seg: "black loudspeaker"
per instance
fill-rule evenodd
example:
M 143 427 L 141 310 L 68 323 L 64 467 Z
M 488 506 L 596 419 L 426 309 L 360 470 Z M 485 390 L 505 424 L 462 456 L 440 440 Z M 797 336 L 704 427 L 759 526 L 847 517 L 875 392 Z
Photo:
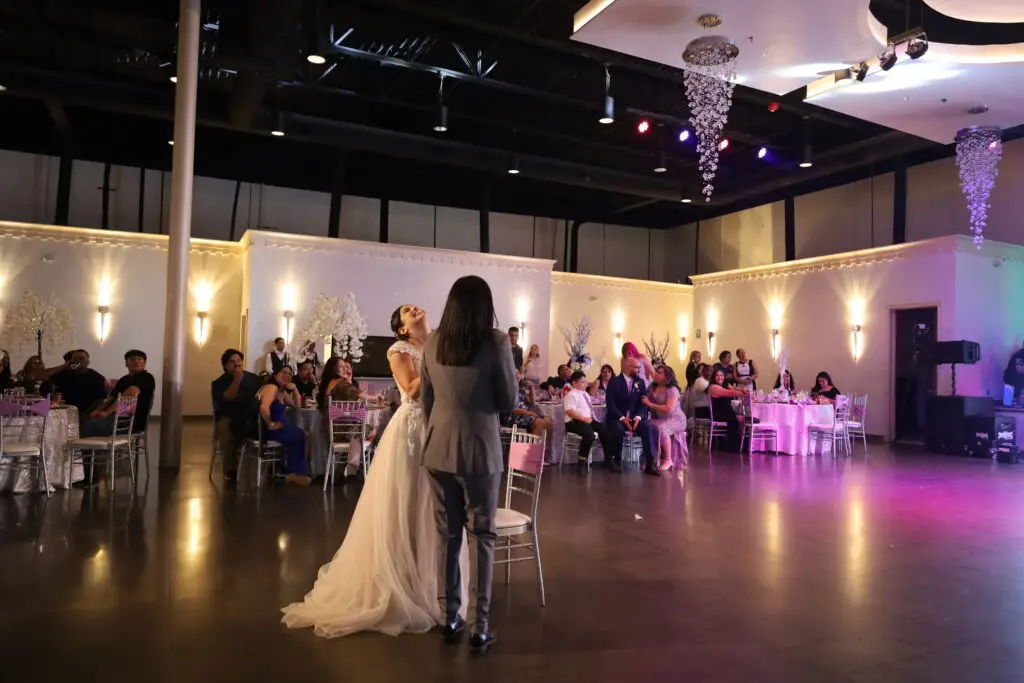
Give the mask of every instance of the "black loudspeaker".
M 989 444 L 995 439 L 994 404 L 990 397 L 944 396 L 930 396 L 928 401 L 925 434 L 925 446 L 930 452 L 957 455 L 963 455 L 967 449 L 981 448 L 976 442 L 987 440 Z
M 1016 464 L 1020 462 L 1020 455 L 1016 443 L 1016 421 L 1014 417 L 999 416 L 994 419 L 995 427 L 995 455 L 997 462 L 1005 464 Z
M 962 340 L 958 341 L 937 342 L 934 346 L 932 353 L 932 362 L 937 365 L 956 364 L 972 365 L 980 361 L 980 345 L 976 342 Z

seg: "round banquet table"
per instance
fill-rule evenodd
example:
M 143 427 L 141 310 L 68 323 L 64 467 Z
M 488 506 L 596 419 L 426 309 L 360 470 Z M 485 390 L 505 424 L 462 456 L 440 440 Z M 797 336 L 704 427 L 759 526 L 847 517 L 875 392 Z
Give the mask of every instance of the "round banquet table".
M 831 424 L 834 419 L 834 409 L 832 405 L 805 405 L 770 403 L 753 403 L 752 408 L 752 415 L 762 422 L 774 424 L 778 429 L 779 446 L 778 450 L 787 454 L 805 456 L 811 454 L 808 427 L 813 424 Z M 823 451 L 831 449 L 829 442 L 820 439 L 818 448 Z
M 51 408 L 45 422 L 43 437 L 43 456 L 46 466 L 46 472 L 51 491 L 56 487 L 67 489 L 74 482 L 81 481 L 85 476 L 80 462 L 73 467 L 70 481 L 68 481 L 68 454 L 66 446 L 69 441 L 79 437 L 79 421 L 77 408 L 73 406 L 61 406 Z M 40 492 L 44 491 L 43 479 L 39 471 L 0 469 L 0 491 L 10 491 L 15 493 Z M 7 438 L 13 437 L 17 439 L 19 426 L 23 427 L 30 421 L 41 421 L 42 417 L 14 417 L 6 432 Z

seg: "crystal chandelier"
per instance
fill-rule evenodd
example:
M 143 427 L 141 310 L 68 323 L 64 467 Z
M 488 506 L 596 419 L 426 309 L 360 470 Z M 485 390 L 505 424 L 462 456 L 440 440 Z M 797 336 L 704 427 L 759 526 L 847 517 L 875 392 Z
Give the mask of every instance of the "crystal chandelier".
M 727 38 L 720 35 L 706 35 L 689 42 L 681 56 L 685 64 L 684 83 L 691 113 L 690 119 L 697 136 L 700 169 L 704 182 L 703 191 L 706 201 L 710 202 L 719 159 L 719 144 L 731 107 L 736 75 L 735 62 L 739 49 Z M 702 15 L 697 22 L 705 29 L 715 28 L 721 25 L 721 18 L 716 15 Z
M 982 126 L 961 129 L 956 135 L 956 159 L 959 170 L 960 184 L 969 209 L 971 229 L 974 234 L 974 243 L 979 249 L 984 240 L 983 233 L 986 226 L 990 195 L 998 175 L 998 165 L 1002 155 L 1001 132 L 1000 127 Z

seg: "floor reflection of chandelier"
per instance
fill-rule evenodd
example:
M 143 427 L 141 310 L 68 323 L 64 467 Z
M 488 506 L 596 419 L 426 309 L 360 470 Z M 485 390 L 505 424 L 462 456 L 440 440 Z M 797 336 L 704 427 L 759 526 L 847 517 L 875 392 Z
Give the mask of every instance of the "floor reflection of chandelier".
M 719 145 L 731 106 L 736 74 L 735 65 L 739 50 L 727 37 L 719 35 L 706 35 L 689 42 L 681 56 L 685 64 L 684 83 L 691 113 L 690 120 L 697 136 L 700 169 L 704 182 L 703 191 L 706 201 L 710 202 L 719 159 Z M 721 18 L 715 15 L 702 15 L 697 21 L 705 30 L 721 26 Z
M 998 166 L 1002 155 L 1001 132 L 1000 127 L 979 126 L 962 129 L 956 136 L 956 159 L 959 170 L 961 189 L 966 199 L 970 215 L 971 230 L 974 234 L 974 242 L 979 249 L 984 240 L 983 233 L 986 226 L 990 195 L 998 175 Z

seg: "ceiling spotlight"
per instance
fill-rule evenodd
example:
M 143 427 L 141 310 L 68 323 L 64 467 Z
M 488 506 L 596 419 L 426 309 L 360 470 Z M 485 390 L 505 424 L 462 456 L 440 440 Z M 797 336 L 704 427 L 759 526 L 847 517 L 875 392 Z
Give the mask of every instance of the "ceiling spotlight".
M 687 129 L 683 129 L 679 134 L 678 138 L 680 142 L 685 142 L 690 138 L 690 133 Z
M 913 60 L 919 59 L 927 53 L 929 46 L 926 34 L 922 33 L 908 41 L 906 49 L 906 54 Z
M 758 159 L 764 159 L 766 156 L 768 152 L 767 148 L 763 147 L 761 147 L 758 152 L 757 155 Z
M 172 75 L 169 79 L 171 83 L 175 83 L 176 84 L 178 79 L 176 75 Z
M 274 136 L 278 137 L 282 137 L 285 135 L 284 131 L 276 129 L 271 131 L 271 135 Z
M 517 175 L 520 173 L 519 166 L 518 158 L 516 155 L 512 155 L 510 162 L 508 170 L 507 168 L 507 173 L 513 175 Z
M 270 130 L 271 135 L 277 137 L 281 137 L 285 136 L 285 128 L 284 123 L 283 116 L 279 111 L 276 116 L 275 121 L 274 127 Z
M 448 129 L 447 123 L 448 115 L 448 109 L 446 105 L 440 104 L 438 108 L 436 123 L 432 129 L 436 132 L 446 132 Z
M 885 51 L 878 58 L 880 67 L 882 71 L 887 72 L 895 66 L 898 60 L 894 47 L 890 44 Z
M 682 201 L 680 202 L 685 203 L 687 204 L 692 202 L 692 199 L 688 198 L 684 198 L 680 200 Z
M 645 119 L 640 121 L 637 125 L 637 130 L 638 134 L 642 135 L 647 133 L 650 129 L 650 122 Z
M 863 82 L 867 76 L 869 72 L 868 66 L 866 62 L 862 62 L 858 64 L 854 72 L 856 81 Z
M 805 140 L 801 160 L 798 167 L 806 169 L 813 166 L 812 155 L 812 150 L 809 142 Z
M 603 116 L 599 119 L 599 123 L 604 124 L 610 124 L 614 122 L 614 98 L 606 95 L 605 100 Z
M 801 168 L 809 168 L 813 166 L 813 163 L 810 161 L 804 161 L 799 164 L 800 169 Z
M 657 164 L 653 167 L 653 172 L 658 173 L 663 173 L 667 172 L 666 158 L 664 152 L 660 152 Z
M 719 151 L 725 151 L 729 147 L 730 143 L 728 138 L 724 138 L 719 142 L 718 147 Z
M 326 58 L 322 55 L 317 52 L 314 52 L 307 55 L 307 61 L 312 64 L 317 65 L 322 65 L 326 62 Z
M 173 146 L 174 144 L 174 140 L 172 139 L 173 140 L 168 140 L 168 145 Z

